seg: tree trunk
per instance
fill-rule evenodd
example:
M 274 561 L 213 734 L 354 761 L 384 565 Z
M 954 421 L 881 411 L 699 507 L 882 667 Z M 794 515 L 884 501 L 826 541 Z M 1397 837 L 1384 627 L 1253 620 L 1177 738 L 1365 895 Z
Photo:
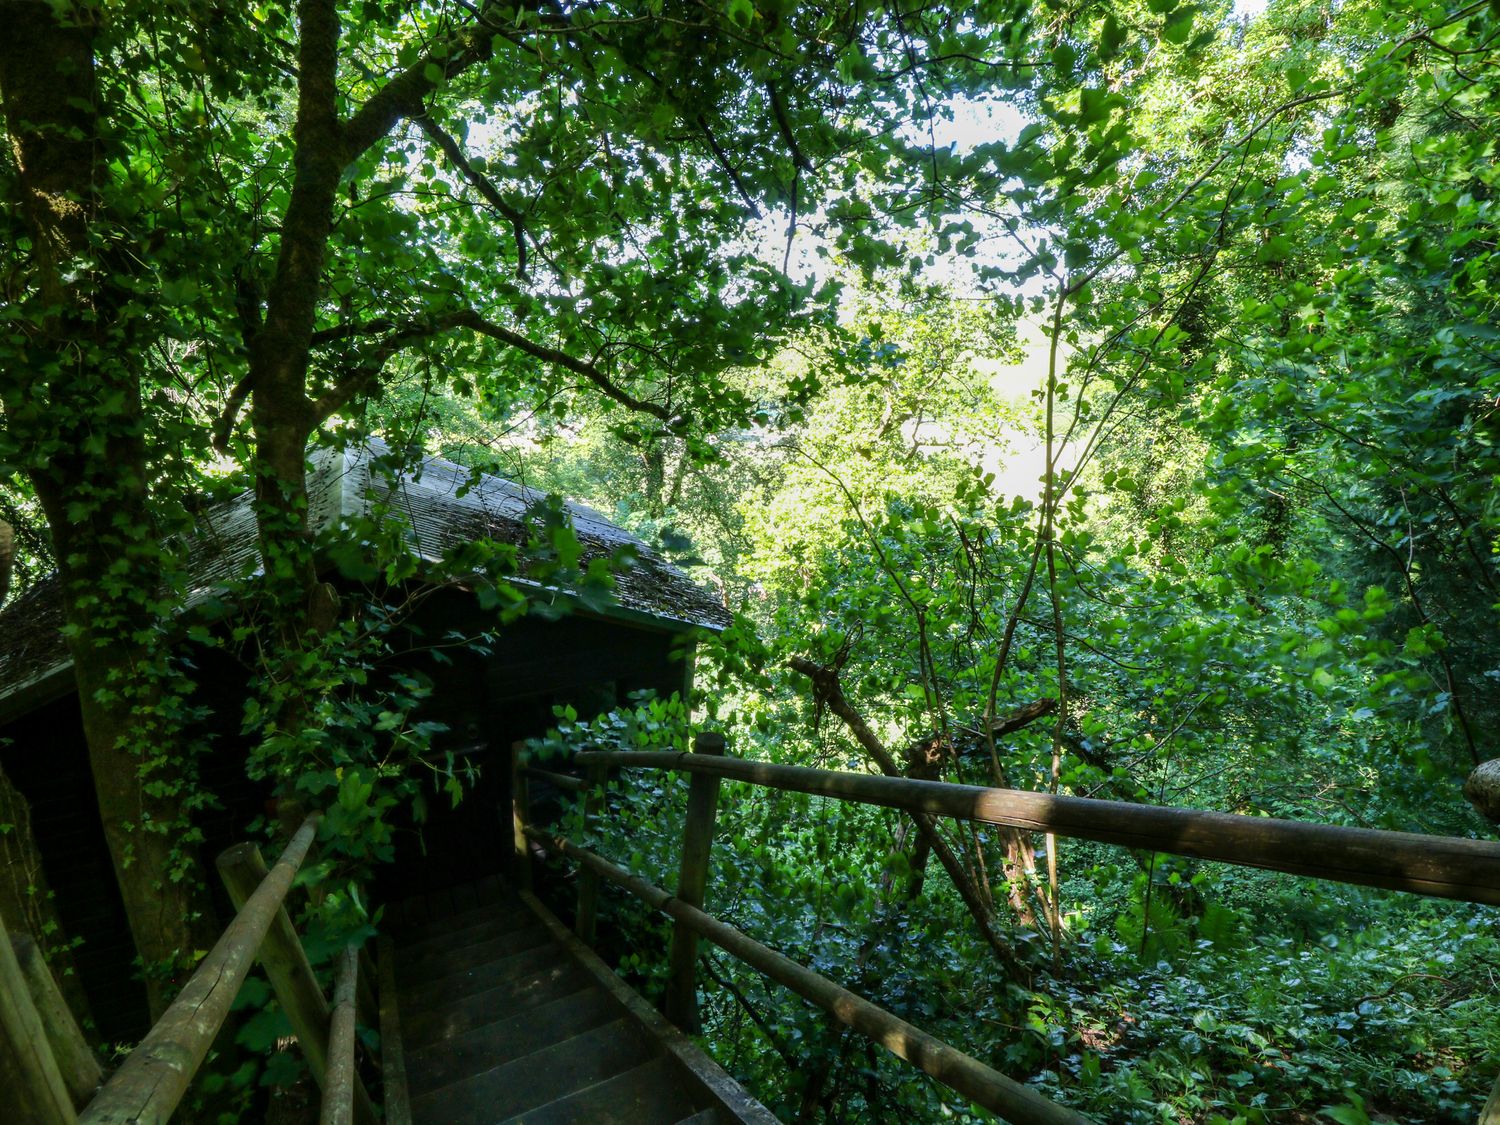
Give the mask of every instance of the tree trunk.
M 38 0 L 9 0 L 0 45 L 0 97 L 19 182 L 19 212 L 32 239 L 28 299 L 14 303 L 19 316 L 0 361 L 0 400 L 52 533 L 83 720 L 102 822 L 138 953 L 148 967 L 148 993 L 155 1011 L 162 1010 L 171 978 L 194 949 L 192 881 L 172 877 L 183 870 L 174 835 L 186 824 L 179 789 L 176 766 L 146 783 L 139 747 L 150 746 L 165 767 L 178 746 L 177 726 L 159 712 L 158 661 L 149 640 L 160 622 L 154 604 L 164 568 L 149 508 L 146 444 L 132 317 L 115 316 L 132 298 L 115 280 L 122 263 L 107 261 L 97 188 L 108 175 L 97 112 L 94 61 L 95 12 Z

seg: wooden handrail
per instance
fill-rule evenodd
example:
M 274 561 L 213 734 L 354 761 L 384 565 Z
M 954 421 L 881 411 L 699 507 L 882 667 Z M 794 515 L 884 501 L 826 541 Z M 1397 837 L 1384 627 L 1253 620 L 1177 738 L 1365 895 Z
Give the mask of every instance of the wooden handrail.
M 351 944 L 343 950 L 338 960 L 333 1006 L 328 1038 L 328 1067 L 324 1083 L 320 1125 L 352 1125 L 354 1118 L 355 1093 L 358 1082 L 355 1057 L 356 1032 L 356 997 L 359 962 L 358 946 Z
M 523 771 L 529 777 L 546 781 L 558 788 L 571 792 L 581 792 L 587 787 L 588 783 L 582 779 L 536 767 L 526 766 Z
M 800 995 L 972 1101 L 1018 1125 L 1087 1125 L 1087 1118 L 1051 1102 L 1037 1092 L 1009 1078 L 863 998 L 773 950 L 735 928 L 690 905 L 574 843 L 532 827 L 525 828 L 527 836 L 570 857 L 599 876 L 623 888 L 721 948 Z
M 683 830 L 676 898 L 692 907 L 701 908 L 705 901 L 712 839 L 715 828 L 720 779 L 710 774 L 696 774 L 691 779 Z M 669 968 L 664 1007 L 665 1015 L 685 1032 L 696 1034 L 701 1031 L 697 1005 L 696 973 L 698 941 L 696 931 L 682 923 L 674 927 L 669 954 Z M 694 739 L 694 755 L 722 756 L 726 747 L 724 735 L 705 731 Z
M 205 1057 L 253 963 L 258 950 L 314 840 L 320 816 L 315 813 L 304 822 L 274 866 L 202 961 L 180 994 L 78 1119 L 84 1125 L 154 1125 L 167 1121 Z
M 1023 829 L 1324 879 L 1491 905 L 1500 905 L 1500 843 L 1101 800 L 775 764 L 666 751 L 590 751 L 574 755 L 578 764 L 660 769 L 709 774 L 774 788 Z
M 68 1087 L 49 1043 L 41 1016 L 37 1009 L 3 922 L 0 920 L 0 1103 L 14 1119 L 38 1125 L 73 1125 L 76 1119 Z

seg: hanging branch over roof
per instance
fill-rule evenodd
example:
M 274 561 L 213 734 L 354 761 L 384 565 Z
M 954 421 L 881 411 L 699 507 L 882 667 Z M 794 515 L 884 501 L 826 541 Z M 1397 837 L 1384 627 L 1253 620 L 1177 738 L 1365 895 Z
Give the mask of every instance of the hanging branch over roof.
M 494 30 L 486 25 L 493 5 L 486 3 L 475 12 L 475 20 L 434 41 L 429 52 L 389 80 L 348 119 L 344 131 L 344 162 L 349 163 L 383 138 L 402 118 L 421 119 L 425 113 L 425 99 L 438 85 L 491 56 Z
M 492 181 L 473 165 L 457 139 L 450 134 L 427 114 L 414 118 L 414 122 L 443 152 L 464 177 L 488 203 L 511 223 L 517 251 L 516 276 L 525 278 L 527 271 L 527 233 L 523 215 L 506 201 Z
M 456 329 L 465 329 L 501 342 L 546 363 L 561 367 L 585 378 L 610 399 L 634 411 L 651 415 L 664 422 L 672 421 L 672 413 L 667 406 L 635 397 L 616 383 L 595 363 L 532 340 L 467 309 L 403 323 L 382 319 L 343 325 L 313 333 L 313 347 L 350 339 L 379 336 L 385 337 L 351 374 L 318 397 L 313 407 L 321 420 L 340 410 L 365 389 L 389 357 L 410 343 Z

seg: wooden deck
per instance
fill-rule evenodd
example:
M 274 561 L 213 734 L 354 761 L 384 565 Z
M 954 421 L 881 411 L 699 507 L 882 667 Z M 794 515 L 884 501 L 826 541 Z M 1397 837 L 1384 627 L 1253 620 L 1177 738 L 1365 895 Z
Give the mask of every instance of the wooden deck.
M 492 881 L 401 904 L 387 919 L 394 940 L 382 944 L 382 977 L 393 971 L 399 1005 L 382 1018 L 384 1037 L 398 1036 L 413 1125 L 488 1125 L 505 1122 L 533 1125 L 726 1125 L 737 1122 L 771 1125 L 777 1120 L 611 972 L 533 897 Z

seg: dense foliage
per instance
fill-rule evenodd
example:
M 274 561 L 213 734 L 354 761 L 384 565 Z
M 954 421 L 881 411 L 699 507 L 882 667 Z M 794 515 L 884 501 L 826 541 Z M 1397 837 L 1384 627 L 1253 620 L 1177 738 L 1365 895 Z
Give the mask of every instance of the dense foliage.
M 0 58 L 5 124 L 0 253 L 0 527 L 14 527 L 17 587 L 59 569 L 101 803 L 141 955 L 159 1002 L 202 941 L 192 875 L 194 666 L 179 657 L 189 496 L 255 489 L 260 553 L 188 630 L 244 668 L 250 769 L 280 782 L 287 809 L 329 808 L 328 916 L 341 931 L 373 923 L 355 881 L 389 853 L 388 810 L 464 780 L 431 759 L 422 683 L 385 667 L 421 583 L 483 572 L 486 635 L 529 609 L 512 551 L 484 544 L 424 569 L 390 520 L 346 525 L 315 544 L 307 523 L 306 450 L 384 434 L 396 466 L 428 450 L 595 503 L 721 592 L 737 623 L 703 648 L 696 702 L 656 700 L 600 718 L 563 713 L 550 753 L 582 744 L 683 745 L 695 722 L 723 728 L 743 756 L 1012 787 L 1446 834 L 1489 835 L 1459 793 L 1500 718 L 1497 461 L 1500 16 L 1493 3 L 1274 0 L 1262 11 L 1172 0 L 1024 5 L 589 4 L 63 3 L 18 0 Z M 920 832 L 891 812 L 747 790 L 722 808 L 710 907 L 762 939 L 1101 1121 L 1471 1120 L 1500 1054 L 1491 912 L 996 830 Z M 707 958 L 705 1038 L 717 1057 L 787 1120 L 936 1120 L 973 1111 L 724 958 Z M 674 870 L 682 788 L 620 784 L 598 847 L 661 882 Z M 639 984 L 660 983 L 663 923 L 614 901 L 606 941 Z M 533 564 L 602 598 L 609 575 L 572 573 L 570 535 L 555 511 L 537 513 Z M 335 596 L 312 567 L 316 549 L 366 593 Z M 260 1047 L 281 1031 L 272 1011 L 245 1032 Z
M 1493 56 L 1499 32 L 1490 13 L 1284 4 L 1213 28 L 1177 12 L 1157 43 L 1128 8 L 1072 17 L 1052 49 L 1069 82 L 1039 92 L 1022 132 L 995 163 L 980 229 L 1003 244 L 975 251 L 975 281 L 956 294 L 881 279 L 845 299 L 845 328 L 871 352 L 859 373 L 797 417 L 721 437 L 709 488 L 631 512 L 640 527 L 705 560 L 747 616 L 723 646 L 724 678 L 702 703 L 752 757 L 871 769 L 863 744 L 789 658 L 837 669 L 845 694 L 891 750 L 945 745 L 944 777 L 1421 832 L 1488 834 L 1458 795 L 1469 766 L 1493 755 L 1484 735 L 1495 703 L 1494 595 L 1495 137 L 1485 118 Z M 1042 850 L 1029 870 L 1001 837 L 952 840 L 1002 897 L 1007 872 L 1041 892 L 1007 912 L 1037 976 L 1021 980 L 975 938 L 973 920 L 939 875 L 897 894 L 911 867 L 890 815 L 791 796 L 736 793 L 720 843 L 716 906 L 744 927 L 1106 1120 L 1469 1120 L 1488 1090 L 1494 1033 L 1488 912 L 1080 845 L 1063 846 L 1052 892 Z M 782 1113 L 937 1118 L 937 1097 L 728 963 L 714 963 L 710 1039 Z M 530 473 L 617 502 L 634 457 L 590 442 L 586 426 L 521 456 Z M 654 790 L 621 857 L 670 882 L 676 830 Z M 1032 401 L 997 397 L 994 363 L 1020 332 L 1044 378 Z M 986 724 L 1023 704 L 1063 696 L 1064 711 L 989 746 Z M 992 479 L 1000 446 L 1024 457 L 1028 423 L 1042 440 L 1035 488 Z M 815 356 L 783 354 L 778 366 L 789 383 Z

